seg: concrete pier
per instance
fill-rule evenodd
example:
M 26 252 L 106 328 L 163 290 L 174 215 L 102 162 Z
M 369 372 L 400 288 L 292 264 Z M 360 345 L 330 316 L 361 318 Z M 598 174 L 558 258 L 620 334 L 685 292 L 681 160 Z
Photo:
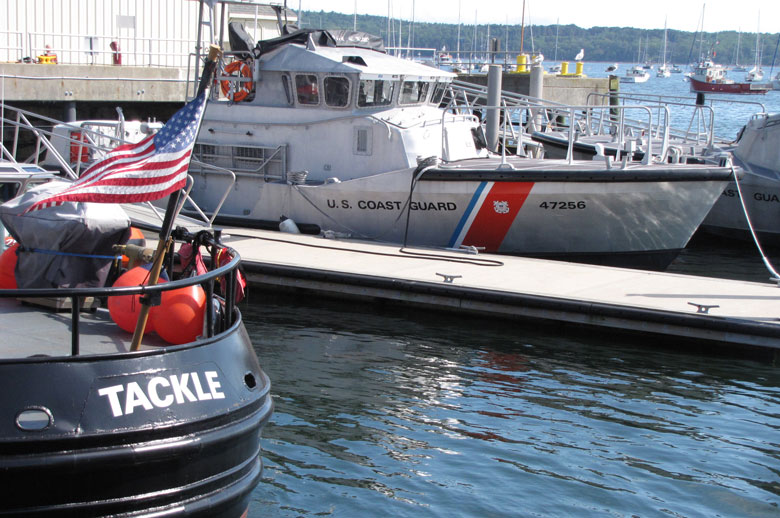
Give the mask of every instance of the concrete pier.
M 185 102 L 185 78 L 181 70 L 176 68 L 114 66 L 96 65 L 59 65 L 3 63 L 0 66 L 0 79 L 5 101 L 11 103 L 20 101 L 103 102 L 121 103 L 132 102 Z
M 665 336 L 676 340 L 680 338 L 780 349 L 780 288 L 774 285 L 596 266 L 510 256 L 478 255 L 427 249 L 400 249 L 397 245 L 335 240 L 257 230 L 229 228 L 223 231 L 224 242 L 240 252 L 251 283 L 276 289 L 312 292 L 322 295 L 380 301 L 426 308 L 503 318 L 546 321 Z
M 592 93 L 609 94 L 609 78 L 591 78 L 572 75 L 563 76 L 550 74 L 544 74 L 542 80 L 542 88 L 545 100 L 549 101 L 578 106 L 587 105 L 588 95 Z M 527 95 L 532 95 L 531 80 L 532 73 L 504 73 L 502 77 L 502 90 Z M 487 85 L 487 75 L 463 74 L 458 76 L 459 80 L 485 86 Z
M 250 283 L 263 288 L 418 307 L 499 318 L 569 324 L 669 338 L 676 343 L 683 339 L 780 351 L 780 287 L 775 285 L 516 257 L 419 248 L 400 248 L 396 245 L 242 228 L 223 228 L 222 241 L 240 253 Z M 142 206 L 124 206 L 136 226 L 147 220 L 152 226 L 160 223 Z M 147 233 L 147 246 L 156 246 L 156 235 Z M 189 221 L 180 223 L 193 231 L 198 230 Z

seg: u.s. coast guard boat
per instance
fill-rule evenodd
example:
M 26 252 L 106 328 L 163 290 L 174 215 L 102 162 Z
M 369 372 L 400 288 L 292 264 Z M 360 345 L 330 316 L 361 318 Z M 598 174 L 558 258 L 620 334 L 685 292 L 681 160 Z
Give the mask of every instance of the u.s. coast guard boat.
M 207 213 L 216 211 L 228 192 L 220 214 L 235 224 L 276 225 L 287 217 L 301 225 L 360 238 L 435 247 L 471 247 L 499 253 L 565 258 L 598 263 L 663 268 L 689 240 L 733 173 L 730 167 L 695 165 L 537 159 L 488 151 L 478 111 L 462 102 L 451 73 L 387 55 L 377 37 L 350 31 L 323 31 L 306 29 L 256 43 L 231 37 L 234 52 L 226 53 L 218 96 L 208 103 L 194 155 L 201 162 L 236 172 L 235 185 L 225 172 L 193 165 L 189 171 L 196 181 L 190 195 Z

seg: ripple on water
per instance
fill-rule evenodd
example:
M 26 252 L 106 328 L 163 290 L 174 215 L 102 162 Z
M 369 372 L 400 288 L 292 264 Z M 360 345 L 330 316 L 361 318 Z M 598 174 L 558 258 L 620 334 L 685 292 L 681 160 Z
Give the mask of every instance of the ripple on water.
M 254 492 L 250 516 L 644 516 L 778 516 L 780 467 L 780 377 L 771 365 L 731 358 L 695 356 L 596 336 L 564 336 L 548 330 L 534 331 L 530 326 L 426 314 L 371 309 L 339 303 L 301 305 L 272 299 L 244 309 L 245 321 L 262 362 L 273 383 L 277 411 L 264 432 L 263 453 L 266 464 L 263 480 Z

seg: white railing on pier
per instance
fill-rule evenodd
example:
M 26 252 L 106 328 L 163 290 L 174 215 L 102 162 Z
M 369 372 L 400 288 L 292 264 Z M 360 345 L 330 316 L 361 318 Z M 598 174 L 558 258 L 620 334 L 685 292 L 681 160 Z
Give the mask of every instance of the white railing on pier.
M 28 41 L 26 47 L 28 54 L 33 61 L 37 61 L 41 55 L 56 55 L 57 64 L 96 65 L 115 65 L 149 67 L 165 67 L 186 68 L 189 54 L 194 50 L 194 42 L 184 39 L 164 38 L 114 37 L 106 34 L 98 35 L 30 32 L 27 36 Z
M 14 31 L 0 31 L 0 56 L 5 56 L 5 61 L 13 61 L 11 62 L 21 61 L 24 57 L 24 35 L 22 32 Z

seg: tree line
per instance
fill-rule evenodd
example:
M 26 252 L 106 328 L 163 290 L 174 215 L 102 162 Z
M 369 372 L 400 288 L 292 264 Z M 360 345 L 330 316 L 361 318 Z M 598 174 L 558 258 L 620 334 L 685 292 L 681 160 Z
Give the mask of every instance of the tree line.
M 460 25 L 460 38 L 457 24 L 418 22 L 412 23 L 408 20 L 393 20 L 389 33 L 387 17 L 368 15 L 354 15 L 320 11 L 302 11 L 300 27 L 326 29 L 352 29 L 355 25 L 357 30 L 381 36 L 386 46 L 423 48 L 454 53 L 459 48 L 463 59 L 468 59 L 473 52 L 481 54 L 490 49 L 490 40 L 498 39 L 499 50 L 509 52 L 512 62 L 521 49 L 526 53 L 542 52 L 547 60 L 572 61 L 580 49 L 585 49 L 585 61 L 630 63 L 663 62 L 664 29 L 641 29 L 626 27 L 594 27 L 586 29 L 573 25 L 529 25 L 522 31 L 519 25 L 484 24 Z M 669 29 L 667 33 L 667 63 L 684 64 L 700 59 L 702 53 L 714 52 L 716 62 L 729 65 L 737 63 L 748 66 L 754 65 L 756 52 L 756 33 L 730 31 L 715 33 L 697 33 Z M 765 66 L 772 65 L 780 34 L 761 33 L 759 46 L 761 63 Z

